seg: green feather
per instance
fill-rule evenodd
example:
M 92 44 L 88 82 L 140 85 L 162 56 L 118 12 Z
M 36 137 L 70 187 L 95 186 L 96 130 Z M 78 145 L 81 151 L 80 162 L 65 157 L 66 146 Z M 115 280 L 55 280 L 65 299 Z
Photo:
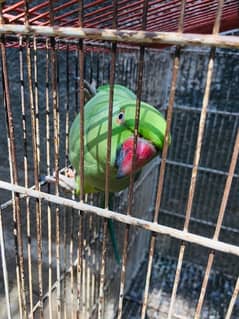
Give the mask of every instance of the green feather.
M 84 192 L 87 193 L 91 192 L 104 191 L 105 187 L 105 175 L 108 127 L 108 119 L 109 97 L 110 85 L 103 85 L 97 89 L 97 93 L 84 105 Z M 121 190 L 127 187 L 129 183 L 129 177 L 117 179 L 117 168 L 115 165 L 117 150 L 125 140 L 134 135 L 136 102 L 136 97 L 134 93 L 125 87 L 120 85 L 114 85 L 113 112 L 110 169 L 109 192 L 115 192 Z M 144 138 L 150 141 L 157 147 L 158 151 L 162 150 L 166 128 L 166 123 L 160 112 L 147 103 L 141 102 L 139 129 L 139 134 Z M 80 114 L 78 114 L 71 127 L 69 141 L 69 158 L 76 172 L 76 192 L 79 193 L 79 187 L 80 183 L 79 174 L 80 150 Z M 116 260 L 120 264 L 120 257 L 115 236 L 113 221 L 109 219 L 108 227 Z M 124 121 L 120 124 L 117 117 L 122 111 L 124 114 Z M 112 194 L 109 203 L 112 209 Z
M 84 111 L 84 133 L 85 137 L 84 154 L 84 175 L 85 181 L 84 192 L 100 191 L 104 191 L 105 185 L 105 174 L 108 128 L 109 85 L 105 85 L 98 88 L 96 95 L 85 104 Z M 135 94 L 125 87 L 120 85 L 114 85 L 113 113 L 112 126 L 111 154 L 110 165 L 110 172 L 109 191 L 113 192 L 121 190 L 127 187 L 129 183 L 129 176 L 117 180 L 117 169 L 115 166 L 116 155 L 118 147 L 128 138 L 133 135 L 134 130 L 136 98 Z M 141 101 L 139 132 L 141 136 L 150 141 L 161 151 L 163 145 L 166 127 L 166 123 L 161 113 L 152 106 Z M 80 137 L 80 115 L 79 113 L 73 122 L 70 132 L 69 145 L 70 150 L 69 155 L 70 160 L 76 172 L 76 182 L 79 186 L 79 175 Z M 125 114 L 125 122 L 120 124 L 117 121 L 119 113 L 123 111 Z

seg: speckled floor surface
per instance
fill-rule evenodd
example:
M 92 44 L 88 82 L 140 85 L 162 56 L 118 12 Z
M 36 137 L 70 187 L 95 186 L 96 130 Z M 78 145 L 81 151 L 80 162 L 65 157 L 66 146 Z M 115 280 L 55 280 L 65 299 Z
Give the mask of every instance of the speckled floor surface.
M 175 259 L 164 258 L 159 256 L 154 259 L 149 295 L 149 299 L 147 311 L 147 319 L 154 319 L 158 318 L 162 319 L 167 318 L 174 278 L 177 262 Z M 188 263 L 184 263 L 182 269 L 181 277 L 178 288 L 177 297 L 174 307 L 173 316 L 174 319 L 188 319 L 193 318 L 194 313 L 200 291 L 204 273 L 204 269 L 202 267 Z M 209 279 L 207 291 L 200 319 L 221 319 L 225 318 L 225 314 L 233 291 L 236 279 L 231 278 L 216 271 L 212 271 Z M 137 275 L 134 279 L 125 300 L 123 318 L 138 319 L 141 313 L 141 304 L 143 296 L 145 275 L 147 267 L 147 259 L 144 260 Z M 238 297 L 231 319 L 239 318 L 239 299 Z

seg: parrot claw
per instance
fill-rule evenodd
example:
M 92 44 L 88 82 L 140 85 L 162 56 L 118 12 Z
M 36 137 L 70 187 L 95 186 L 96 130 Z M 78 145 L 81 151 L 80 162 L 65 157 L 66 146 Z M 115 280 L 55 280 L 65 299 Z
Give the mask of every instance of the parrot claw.
M 59 172 L 59 185 L 64 189 L 68 191 L 75 191 L 76 187 L 75 182 L 75 174 L 73 170 L 69 168 L 65 168 Z M 53 175 L 48 175 L 43 177 L 41 180 L 47 183 L 56 183 L 56 174 L 54 171 Z

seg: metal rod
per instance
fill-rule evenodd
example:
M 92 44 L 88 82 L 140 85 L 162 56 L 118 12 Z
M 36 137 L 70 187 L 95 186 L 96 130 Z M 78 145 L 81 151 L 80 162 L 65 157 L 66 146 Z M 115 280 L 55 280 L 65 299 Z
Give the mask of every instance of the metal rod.
M 8 71 L 7 64 L 6 49 L 3 36 L 0 39 L 1 54 L 2 70 L 3 83 L 4 89 L 4 102 L 7 126 L 8 139 L 9 155 L 9 161 L 11 177 L 11 181 L 16 184 L 18 183 L 18 178 L 17 161 L 15 145 L 15 136 L 14 131 L 13 118 L 10 95 Z M 25 319 L 27 316 L 27 308 L 26 303 L 25 282 L 24 267 L 23 250 L 23 244 L 21 224 L 21 219 L 20 200 L 18 194 L 12 194 L 13 198 L 13 214 L 14 230 L 14 234 L 16 253 L 16 272 L 18 288 L 18 292 L 20 313 L 20 318 L 24 317 Z M 0 19 L 3 24 L 2 13 L 2 2 L 0 5 Z
M 37 46 L 37 42 L 36 37 L 33 37 L 33 50 L 34 68 L 34 93 L 35 103 L 34 101 L 35 109 L 35 114 L 36 120 L 35 118 L 36 132 L 36 148 L 37 152 L 38 168 L 40 167 L 40 137 L 39 118 L 39 106 L 38 87 L 38 80 L 37 53 L 38 49 Z
M 175 171 L 172 167 L 168 166 L 168 179 L 174 183 L 181 186 L 177 188 L 177 195 L 172 191 L 173 187 L 169 187 L 170 190 L 166 192 L 166 199 L 165 197 L 166 202 L 170 201 L 173 195 L 176 198 L 180 198 L 180 202 L 177 208 L 181 211 L 184 211 L 184 207 L 185 201 L 182 195 L 186 192 L 187 182 L 181 183 L 182 180 L 185 181 L 187 180 L 188 176 L 187 177 L 188 170 L 184 169 L 179 164 L 178 168 L 176 165 L 177 172 L 182 172 L 182 174 L 176 174 L 177 181 L 174 181 L 171 176 Z M 186 115 L 186 124 L 184 121 L 183 137 L 181 141 L 180 134 L 176 134 L 173 138 L 173 143 L 175 147 L 172 147 L 172 158 L 176 156 L 182 152 L 182 145 L 193 145 L 193 136 L 192 131 L 195 127 L 192 124 L 191 116 Z M 175 105 L 174 107 L 174 114 L 175 118 L 174 123 L 175 127 L 172 127 L 172 132 L 174 132 L 177 126 L 177 112 L 175 112 Z M 184 158 L 184 162 L 189 163 L 190 161 L 190 152 L 189 149 L 186 155 L 186 158 Z M 166 163 L 169 164 L 171 160 L 167 160 Z M 179 141 L 176 139 L 179 138 Z M 162 211 L 160 208 L 160 212 Z
M 200 224 L 206 226 L 215 228 L 216 224 L 212 222 L 204 220 L 197 218 L 191 217 L 190 220 L 192 222 Z M 164 214 L 172 217 L 176 217 L 181 219 L 185 219 L 185 215 L 181 214 L 183 213 L 178 213 L 171 211 L 169 211 L 165 209 L 160 208 L 160 212 Z M 239 229 L 225 226 L 222 225 L 221 229 L 224 231 L 226 231 L 232 233 L 239 234 Z
M 52 87 L 53 107 L 53 111 L 54 133 L 54 169 L 56 176 L 57 182 L 55 186 L 55 194 L 59 196 L 59 183 L 58 185 L 59 177 L 59 116 L 58 101 L 57 78 L 57 56 L 56 51 L 55 44 L 53 39 L 51 39 L 51 55 L 52 77 Z M 58 318 L 60 318 L 61 310 L 62 309 L 61 302 L 61 292 L 60 271 L 61 267 L 60 262 L 60 213 L 58 205 L 55 210 L 56 214 L 56 262 L 57 268 L 56 266 L 57 272 L 57 312 Z
M 134 136 L 133 154 L 132 165 L 132 171 L 130 175 L 130 181 L 128 197 L 128 207 L 127 211 L 129 216 L 131 214 L 133 199 L 134 176 L 136 157 L 136 149 L 137 145 L 138 131 L 140 115 L 140 109 L 142 90 L 143 74 L 144 62 L 144 58 L 145 48 L 141 45 L 138 63 L 137 86 L 137 95 L 136 100 L 135 115 Z
M 207 111 L 208 114 L 212 114 L 228 116 L 239 117 L 239 112 L 230 112 L 221 110 L 217 110 L 209 109 Z M 197 107 L 181 106 L 177 105 L 174 107 L 174 111 L 183 110 L 181 111 L 186 112 L 201 113 L 201 108 Z M 159 109 L 163 111 L 167 110 L 167 107 L 163 107 Z
M 191 181 L 187 206 L 186 213 L 186 217 L 184 225 L 184 231 L 187 233 L 191 214 L 192 204 L 194 196 L 196 183 L 196 179 L 198 171 L 198 167 L 199 161 L 203 135 L 206 117 L 206 112 L 208 103 L 210 86 L 212 78 L 213 62 L 214 60 L 215 50 L 211 48 L 211 52 L 208 67 L 206 87 L 203 102 L 203 107 L 201 113 L 197 142 L 192 173 Z M 170 307 L 170 316 L 167 318 L 171 318 L 173 307 L 175 301 L 178 285 L 182 267 L 182 264 L 186 247 L 185 242 L 182 242 L 180 249 L 176 273 L 174 283 L 171 300 Z
M 103 319 L 104 317 L 104 291 L 105 273 L 105 267 L 106 259 L 105 261 L 106 251 L 106 244 L 107 236 L 108 224 L 106 219 L 104 219 L 103 226 L 103 240 L 102 244 L 101 261 L 100 273 L 99 292 L 98 313 L 98 319 Z
M 22 120 L 23 139 L 24 145 L 24 187 L 28 187 L 28 166 L 27 135 L 26 113 L 25 100 L 25 95 L 24 97 L 25 92 L 24 73 L 23 54 L 22 37 L 20 37 L 19 42 L 19 53 L 20 75 L 20 84 L 21 98 Z M 27 252 L 28 256 L 27 260 L 28 266 L 28 280 L 29 294 L 30 314 L 33 308 L 33 294 L 32 269 L 31 246 L 31 228 L 30 207 L 30 203 L 29 198 L 26 198 L 26 208 L 27 230 Z
M 106 209 L 110 208 L 109 207 L 109 185 L 110 173 L 111 151 L 111 147 L 112 125 L 113 103 L 114 86 L 115 72 L 116 50 L 116 45 L 114 42 L 112 45 L 112 54 L 110 70 L 110 88 L 109 97 L 108 120 L 108 127 L 107 146 L 105 180 L 105 200 L 104 204 Z M 104 318 L 104 286 L 105 278 L 106 248 L 106 244 L 108 228 L 108 221 L 104 219 L 103 228 L 103 240 L 102 244 L 101 267 L 100 278 L 99 297 L 98 314 L 98 318 Z
M 239 291 L 239 278 L 238 276 L 237 280 L 232 296 L 230 301 L 228 309 L 226 314 L 225 319 L 230 319 L 232 314 L 233 309 L 237 299 Z
M 87 316 L 86 319 L 89 319 L 90 317 L 91 302 L 90 304 L 91 293 L 90 295 L 92 283 L 91 277 L 92 273 L 90 265 L 87 262 L 86 277 L 87 286 L 86 289 L 86 312 Z M 87 252 L 87 258 L 90 259 L 91 259 L 91 249 L 90 246 Z
M 198 166 L 198 171 L 205 172 L 218 175 L 227 176 L 228 176 L 228 172 L 211 168 L 204 167 L 202 166 Z M 194 165 L 181 162 L 177 162 L 172 160 L 166 160 L 166 164 L 173 166 L 177 166 L 186 168 L 191 169 L 194 167 L 192 166 Z M 239 174 L 234 173 L 233 177 L 235 178 L 239 178 Z M 190 143 L 189 145 L 191 145 Z
M 110 69 L 110 78 L 109 83 L 110 81 L 109 101 L 108 120 L 108 130 L 107 145 L 106 164 L 105 185 L 105 208 L 108 208 L 109 202 L 109 186 L 110 172 L 111 152 L 111 145 L 112 125 L 113 105 L 114 84 L 115 78 L 115 72 L 116 54 L 117 46 L 116 48 L 116 43 L 112 43 L 112 53 Z
M 169 139 L 172 120 L 173 107 L 174 103 L 176 89 L 176 85 L 179 67 L 180 61 L 180 48 L 177 48 L 175 54 L 171 84 L 171 88 L 168 107 L 167 116 L 167 125 L 165 138 L 161 161 L 159 178 L 158 183 L 157 197 L 156 200 L 154 216 L 154 222 L 157 223 L 158 221 L 159 211 L 163 190 L 164 179 L 166 168 L 166 160 L 168 151 L 169 143 Z M 141 318 L 145 318 L 148 296 L 149 287 L 152 268 L 152 261 L 155 248 L 155 242 L 156 238 L 155 234 L 152 234 L 150 245 L 150 249 L 148 265 L 146 282 L 144 296 L 142 311 Z
M 204 167 L 205 166 L 198 166 L 198 171 L 206 172 L 214 174 L 228 176 L 228 172 L 216 169 Z M 166 160 L 166 164 L 174 166 L 177 166 L 186 168 L 191 169 L 193 168 L 193 164 L 191 164 L 180 162 L 175 161 L 167 159 Z M 10 206 L 14 203 L 13 202 L 12 200 L 9 200 L 4 203 L 0 204 L 0 208 L 2 209 L 2 213 Z M 239 178 L 239 174 L 234 173 L 234 178 Z M 21 194 L 20 196 L 20 200 L 21 199 L 25 198 L 24 194 Z M 141 180 L 137 182 L 137 185 L 141 185 L 142 178 Z M 35 189 L 35 185 L 34 185 L 30 188 Z M 47 175 L 50 175 L 50 169 L 48 173 L 47 171 Z M 175 106 L 174 109 L 175 111 Z
M 75 209 L 71 208 L 70 213 L 70 243 L 69 252 L 70 282 L 70 298 L 72 306 L 70 311 L 71 319 L 75 318 L 75 310 L 73 306 L 74 305 L 75 291 L 74 287 L 75 287 L 74 265 L 73 261 L 74 249 L 74 222 L 75 224 L 74 215 L 74 210 Z M 67 66 L 68 71 L 69 69 L 70 64 L 69 59 L 69 53 L 67 49 L 67 62 L 66 60 Z M 69 89 L 70 89 L 69 83 L 67 80 L 67 100 L 70 93 Z M 77 99 L 76 102 L 74 108 L 71 112 L 75 113 L 77 107 Z M 72 200 L 75 200 L 75 195 L 73 191 L 71 196 Z M 68 154 L 67 150 L 69 145 L 68 144 L 66 147 L 66 154 Z M 76 96 L 75 94 L 76 100 L 77 98 L 77 94 Z M 76 71 L 78 72 L 77 68 Z M 79 89 L 75 90 L 78 91 L 78 90 Z
M 237 135 L 234 146 L 233 154 L 232 155 L 231 162 L 225 187 L 218 216 L 216 227 L 213 238 L 214 240 L 218 240 L 223 220 L 230 191 L 233 178 L 233 176 L 236 166 L 238 157 L 239 149 L 239 131 L 238 129 Z M 195 319 L 199 319 L 200 317 L 201 312 L 206 292 L 209 277 L 214 259 L 215 253 L 214 251 L 211 251 L 208 258 L 208 261 L 204 277 L 198 302 L 195 313 Z
M 49 175 L 51 174 L 51 159 L 50 161 L 51 156 L 51 152 L 50 127 L 50 118 L 49 95 L 49 41 L 47 38 L 46 43 L 46 60 L 45 83 L 45 92 L 46 114 L 46 118 L 45 116 L 46 124 L 46 174 Z M 52 225 L 52 211 L 49 201 L 47 204 L 47 218 L 48 224 L 47 222 L 48 234 L 48 291 L 49 297 L 48 301 L 49 309 L 48 315 L 49 313 L 49 319 L 52 319 L 52 292 L 51 288 L 52 284 L 52 229 L 51 231 Z M 50 184 L 48 184 L 48 193 L 50 193 Z
M 8 275 L 7 265 L 6 261 L 5 248 L 5 244 L 3 231 L 2 216 L 2 211 L 0 208 L 0 239 L 1 257 L 2 264 L 3 276 L 4 288 L 6 304 L 7 309 L 7 313 L 8 319 L 11 319 L 12 317 L 11 313 L 10 298 L 9 292 Z
M 203 98 L 202 107 L 200 118 L 199 125 L 197 140 L 192 172 L 190 185 L 188 197 L 184 227 L 184 232 L 188 232 L 188 230 L 191 214 L 193 201 L 195 192 L 197 176 L 201 150 L 204 131 L 206 121 L 207 109 L 209 100 L 210 90 L 212 80 L 215 55 L 215 48 L 213 47 L 210 51 L 205 89 Z M 186 247 L 184 240 L 181 244 L 180 249 L 174 283 L 172 293 L 168 318 L 169 319 L 172 317 L 173 307 L 175 303 L 176 296 L 179 282 L 181 273 L 183 260 Z M 224 2 L 223 0 L 220 0 L 218 7 L 216 18 L 213 29 L 215 34 L 219 28 L 220 24 L 220 20 L 222 9 Z
M 211 49 L 208 67 L 206 84 L 202 107 L 200 119 L 199 126 L 197 141 L 195 154 L 193 166 L 191 181 L 189 192 L 189 194 L 186 211 L 186 216 L 185 220 L 184 229 L 186 232 L 188 229 L 189 223 L 192 209 L 192 205 L 194 197 L 195 191 L 198 168 L 201 150 L 204 130 L 206 121 L 207 109 L 209 99 L 210 89 L 212 79 L 214 62 L 215 56 L 215 48 Z
M 163 187 L 166 168 L 166 161 L 170 139 L 170 132 L 172 120 L 173 109 L 175 97 L 177 80 L 180 62 L 180 47 L 177 46 L 176 48 L 174 60 L 173 67 L 170 92 L 167 113 L 167 122 L 165 138 L 163 148 L 158 183 L 157 196 L 155 206 L 154 217 L 153 219 L 154 223 L 158 223 L 159 210 L 163 191 Z M 149 289 L 151 275 L 152 269 L 153 257 L 155 249 L 156 234 L 152 233 L 151 235 L 149 252 L 147 272 L 145 285 L 141 315 L 141 319 L 145 318 L 147 306 Z M 178 26 L 178 32 L 182 34 L 184 21 L 185 4 L 184 0 L 181 3 L 181 8 Z
M 53 116 L 54 146 L 54 169 L 56 180 L 55 189 L 55 193 L 57 197 L 59 194 L 59 112 L 57 82 L 57 58 L 55 38 L 54 36 L 51 36 L 50 41 L 51 44 L 50 47 L 51 75 L 52 89 Z M 55 208 L 56 217 L 55 215 L 56 231 L 56 269 L 57 283 L 56 296 L 57 314 L 57 318 L 61 318 L 62 305 L 61 302 L 61 279 L 60 281 L 61 273 L 60 248 L 60 212 L 58 204 Z M 54 5 L 52 0 L 50 0 L 49 5 L 50 25 L 53 26 L 54 24 Z
M 171 237 L 183 240 L 187 242 L 194 243 L 215 250 L 221 251 L 227 253 L 233 254 L 239 256 L 239 247 L 234 245 L 228 244 L 205 237 L 180 230 L 176 229 L 153 222 L 146 221 L 141 219 L 104 209 L 98 207 L 83 203 L 71 200 L 63 197 L 50 194 L 44 192 L 38 191 L 15 184 L 7 183 L 9 182 L 0 181 L 0 188 L 18 193 L 22 193 L 30 197 L 37 198 L 48 201 L 52 203 L 61 205 L 71 207 L 77 210 L 81 210 L 88 213 L 90 212 L 95 214 L 100 217 L 111 218 L 117 221 L 135 226 L 154 232 L 170 236 Z
M 70 77 L 69 58 L 69 46 L 67 43 L 66 52 L 66 71 L 65 69 L 66 75 L 66 92 L 65 111 L 66 112 L 65 119 L 65 166 L 66 168 L 69 164 L 69 135 L 70 127 L 69 123 L 70 113 L 70 106 L 69 102 L 70 92 Z
M 82 229 L 83 233 L 82 237 L 83 237 L 82 245 L 82 249 L 83 255 L 82 262 L 81 281 L 81 298 L 82 308 L 80 314 L 81 314 L 83 318 L 87 319 L 86 316 L 86 260 L 85 256 L 86 252 L 86 240 L 85 235 L 86 223 L 86 216 L 84 216 L 83 224 L 83 228 Z
M 68 257 L 67 254 L 67 247 L 68 235 L 67 237 L 68 229 L 68 222 L 67 224 L 68 218 L 68 212 L 67 208 L 64 208 L 64 212 L 63 231 L 63 252 L 64 256 L 63 261 L 64 259 L 63 268 L 63 274 L 66 274 L 67 264 Z M 63 318 L 66 319 L 67 319 L 67 285 L 66 276 L 64 276 L 63 283 Z
M 80 100 L 80 161 L 79 165 L 80 185 L 80 198 L 82 202 L 84 198 L 84 104 L 85 100 L 84 89 L 84 59 L 85 61 L 84 52 L 84 45 L 82 40 L 80 40 L 79 43 L 79 78 Z M 79 4 L 79 21 L 81 28 L 83 25 L 83 11 L 84 1 L 80 1 Z
M 84 102 L 85 98 L 84 93 L 84 44 L 81 38 L 78 45 L 78 72 L 79 76 L 78 89 L 80 93 L 79 103 L 80 113 L 79 125 L 80 129 L 80 150 L 79 159 L 80 157 L 79 165 L 80 187 L 80 201 L 83 202 L 84 198 Z M 83 218 L 84 218 L 83 214 L 79 211 L 78 213 L 79 219 L 78 240 L 77 257 L 78 255 L 77 273 L 77 317 L 80 317 L 82 315 L 81 312 L 83 309 L 83 282 L 82 282 L 84 274 L 83 269 L 83 259 L 84 261 L 83 253 L 83 240 L 84 242 L 83 233 Z M 80 27 L 83 27 L 84 19 L 84 1 L 79 1 L 78 12 L 78 20 Z
M 135 109 L 134 137 L 133 148 L 132 170 L 130 176 L 130 181 L 128 193 L 128 201 L 127 214 L 129 217 L 132 213 L 133 200 L 134 188 L 134 174 L 136 162 L 136 152 L 137 146 L 138 132 L 140 117 L 140 111 L 142 91 L 143 79 L 144 63 L 145 49 L 143 45 L 141 45 L 139 55 L 138 61 L 137 80 L 136 104 Z M 127 256 L 129 241 L 129 236 L 130 226 L 126 225 L 124 232 L 123 251 L 121 270 L 120 285 L 119 299 L 118 306 L 118 312 L 117 317 L 118 319 L 122 318 L 123 308 L 123 302 L 125 285 L 126 275 L 126 270 Z M 142 30 L 145 30 L 147 25 L 148 4 L 148 0 L 144 0 L 143 4 L 142 21 L 141 26 Z
M 74 242 L 76 242 L 76 240 L 74 240 L 74 226 L 76 222 L 75 218 L 74 209 L 72 208 L 70 212 L 70 251 L 69 255 L 70 261 L 70 278 L 71 300 L 73 306 L 75 304 L 75 300 L 77 300 L 77 291 L 75 288 L 75 286 L 78 290 L 77 285 L 75 285 L 75 266 L 73 261 L 74 257 Z M 76 113 L 77 114 L 79 106 L 78 99 L 79 85 L 78 76 L 79 68 L 78 64 L 79 60 L 79 50 L 76 50 L 74 57 L 74 80 L 75 78 L 74 85 L 75 89 L 74 100 L 74 107 L 72 111 L 75 117 Z M 72 307 L 71 312 L 71 319 L 75 318 L 77 314 L 77 307 Z M 72 200 L 75 200 L 75 194 L 76 193 L 72 192 Z M 69 60 L 67 60 L 68 65 L 69 64 Z M 76 266 L 76 271 L 77 269 L 77 264 Z M 78 255 L 78 250 L 77 253 Z
M 215 232 L 213 238 L 213 239 L 218 240 L 225 212 L 231 187 L 232 182 L 238 158 L 239 148 L 239 131 L 238 129 L 237 134 L 235 141 L 234 148 L 231 160 L 231 162 L 226 183 L 222 200 L 220 208 L 217 222 Z
M 73 259 L 74 237 L 73 233 L 74 225 L 74 216 L 73 209 L 72 207 L 70 214 L 70 240 L 69 255 L 70 273 L 70 293 L 72 306 L 71 311 L 71 319 L 75 318 L 74 317 L 75 310 L 73 306 L 74 304 L 75 289 L 74 288 L 74 268 Z M 75 200 L 74 195 L 73 193 L 72 198 L 72 200 Z
M 71 272 L 71 267 L 69 267 L 66 271 L 66 273 L 62 274 L 60 278 L 61 281 L 64 280 L 64 276 Z M 58 288 L 57 287 L 58 284 L 56 280 L 51 287 L 51 293 Z M 39 307 L 39 300 L 34 306 L 32 315 L 36 312 Z M 48 292 L 44 294 L 43 298 L 44 302 L 46 299 L 49 299 L 49 290 Z M 73 263 L 74 266 L 78 265 L 77 264 L 77 259 L 75 259 Z
M 36 190 L 40 190 L 39 179 L 39 131 L 39 123 L 37 118 L 39 114 L 37 115 L 38 106 L 36 106 L 35 102 L 38 101 L 36 97 L 34 102 L 33 82 L 32 75 L 32 67 L 31 54 L 30 41 L 27 37 L 27 50 L 26 54 L 27 64 L 27 70 L 29 90 L 30 106 L 31 119 L 32 139 L 33 152 L 34 180 Z M 36 199 L 35 203 L 36 213 L 36 219 L 37 241 L 37 258 L 38 280 L 38 290 L 40 306 L 40 318 L 43 318 L 43 303 L 42 299 L 43 295 L 43 286 L 42 263 L 42 239 L 41 216 L 41 203 L 39 199 Z M 24 21 L 26 28 L 29 24 L 29 4 L 27 0 L 24 1 L 25 17 L 25 21 Z M 34 66 L 35 84 L 37 75 L 36 66 L 36 56 L 34 56 Z M 34 50 L 36 53 L 36 42 L 34 42 Z M 35 89 L 36 90 L 37 85 L 36 84 Z
M 69 153 L 69 111 L 70 113 L 69 104 L 69 86 L 70 82 L 69 77 L 70 72 L 69 69 L 69 47 L 67 44 L 66 53 L 66 57 L 65 55 L 66 61 L 65 71 L 66 77 L 66 84 L 65 117 L 65 167 L 67 167 L 69 163 L 68 155 Z M 71 231 L 68 227 L 69 227 L 69 221 L 71 217 L 69 213 L 67 208 L 64 208 L 64 237 L 63 241 L 64 245 L 64 266 L 63 273 L 67 274 L 66 273 L 68 257 L 67 253 L 68 235 Z M 63 290 L 64 290 L 63 296 L 64 312 L 64 319 L 68 318 L 67 317 L 67 303 L 66 301 L 68 293 L 68 289 L 67 285 L 66 276 L 64 276 L 63 286 L 64 286 Z M 73 302 L 72 304 L 72 309 L 73 307 Z
M 113 107 L 114 89 L 115 74 L 116 56 L 117 46 L 114 41 L 112 44 L 112 50 L 110 68 L 110 77 L 109 82 L 110 86 L 109 95 L 108 118 L 108 123 L 107 146 L 106 155 L 105 178 L 105 200 L 104 205 L 107 210 L 109 207 L 109 187 L 110 175 L 111 153 L 112 126 Z M 105 277 L 106 259 L 106 255 L 107 245 L 106 246 L 108 227 L 108 221 L 105 219 L 103 223 L 103 237 L 101 259 L 100 281 L 99 292 L 98 315 L 99 319 L 104 318 L 104 309 L 105 297 L 104 293 Z M 112 26 L 117 29 L 117 0 L 113 1 L 114 8 L 112 20 Z
M 39 168 L 37 144 L 36 121 L 36 112 L 34 102 L 33 83 L 32 74 L 31 51 L 29 39 L 27 39 L 27 69 L 29 89 L 30 106 L 31 116 L 32 141 L 33 151 L 34 171 L 34 175 L 35 189 L 39 191 Z M 41 239 L 42 241 L 41 222 L 41 206 L 40 201 L 38 198 L 35 202 L 36 215 L 37 237 L 37 254 L 38 276 L 38 287 L 39 291 L 40 309 L 40 318 L 43 318 L 43 307 L 42 298 L 43 294 L 42 267 L 42 246 Z
M 237 36 L 219 35 L 198 34 L 174 32 L 153 32 L 141 31 L 125 30 L 103 29 L 69 27 L 36 26 L 30 25 L 28 27 L 21 25 L 1 24 L 0 27 L 0 33 L 5 35 L 9 34 L 22 35 L 39 35 L 53 37 L 61 37 L 65 38 L 72 37 L 82 39 L 112 41 L 122 42 L 134 44 L 149 45 L 158 45 L 162 44 L 175 45 L 205 46 L 210 47 L 215 47 L 237 49 L 239 48 L 239 40 Z

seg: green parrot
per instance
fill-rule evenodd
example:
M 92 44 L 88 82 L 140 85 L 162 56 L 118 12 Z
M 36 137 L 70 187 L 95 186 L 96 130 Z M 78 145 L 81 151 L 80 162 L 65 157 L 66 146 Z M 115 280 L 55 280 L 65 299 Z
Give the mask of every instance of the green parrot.
M 103 85 L 98 88 L 96 94 L 85 104 L 84 111 L 84 193 L 104 191 L 105 187 L 105 177 L 108 125 L 109 85 Z M 113 110 L 111 150 L 110 169 L 109 192 L 116 192 L 126 188 L 129 184 L 130 176 L 132 169 L 134 134 L 135 121 L 136 99 L 135 94 L 126 87 L 116 84 L 114 87 Z M 160 112 L 152 106 L 146 103 L 141 102 L 137 144 L 136 150 L 135 177 L 141 168 L 161 151 L 163 146 L 166 129 L 166 122 Z M 79 173 L 80 151 L 80 114 L 78 114 L 74 120 L 70 130 L 69 141 L 69 158 L 75 172 L 75 184 L 76 192 L 79 192 L 80 184 Z
M 95 94 L 84 106 L 84 193 L 100 192 L 104 192 L 105 188 L 105 175 L 107 151 L 108 123 L 108 113 L 110 85 L 103 85 L 98 88 Z M 132 168 L 134 141 L 135 115 L 136 109 L 136 95 L 126 87 L 116 84 L 114 86 L 113 109 L 112 128 L 111 149 L 110 170 L 109 189 L 110 195 L 109 206 L 112 210 L 112 194 L 125 188 L 129 185 Z M 140 113 L 136 151 L 136 156 L 134 176 L 138 177 L 139 173 L 143 166 L 158 154 L 162 149 L 166 131 L 166 122 L 160 112 L 152 106 L 144 102 L 141 102 Z M 74 170 L 66 169 L 63 174 L 59 174 L 59 183 L 63 188 L 74 191 L 79 194 L 80 188 L 79 166 L 80 160 L 80 114 L 78 114 L 74 120 L 71 127 L 69 137 L 69 158 Z M 113 226 L 113 222 L 109 220 L 108 225 L 113 248 L 118 264 L 120 260 L 117 244 L 115 238 Z M 45 180 L 49 182 L 55 182 L 55 177 L 48 176 Z
M 105 177 L 108 129 L 108 110 L 110 85 L 103 85 L 98 88 L 96 93 L 84 106 L 84 193 L 105 191 Z M 109 206 L 112 210 L 112 193 L 125 189 L 129 184 L 133 158 L 134 136 L 136 101 L 136 97 L 134 93 L 124 86 L 114 84 L 113 110 L 111 148 L 109 192 L 111 192 Z M 166 129 L 166 122 L 160 112 L 152 106 L 141 101 L 140 114 L 136 152 L 135 170 L 133 173 L 137 176 L 141 168 L 161 151 L 163 146 Z M 69 143 L 69 158 L 74 170 L 74 185 L 73 186 L 78 194 L 80 190 L 79 164 L 80 160 L 80 114 L 78 114 L 74 120 L 70 130 Z M 116 260 L 119 265 L 120 259 L 117 243 L 115 237 L 113 222 L 109 219 L 108 227 Z

